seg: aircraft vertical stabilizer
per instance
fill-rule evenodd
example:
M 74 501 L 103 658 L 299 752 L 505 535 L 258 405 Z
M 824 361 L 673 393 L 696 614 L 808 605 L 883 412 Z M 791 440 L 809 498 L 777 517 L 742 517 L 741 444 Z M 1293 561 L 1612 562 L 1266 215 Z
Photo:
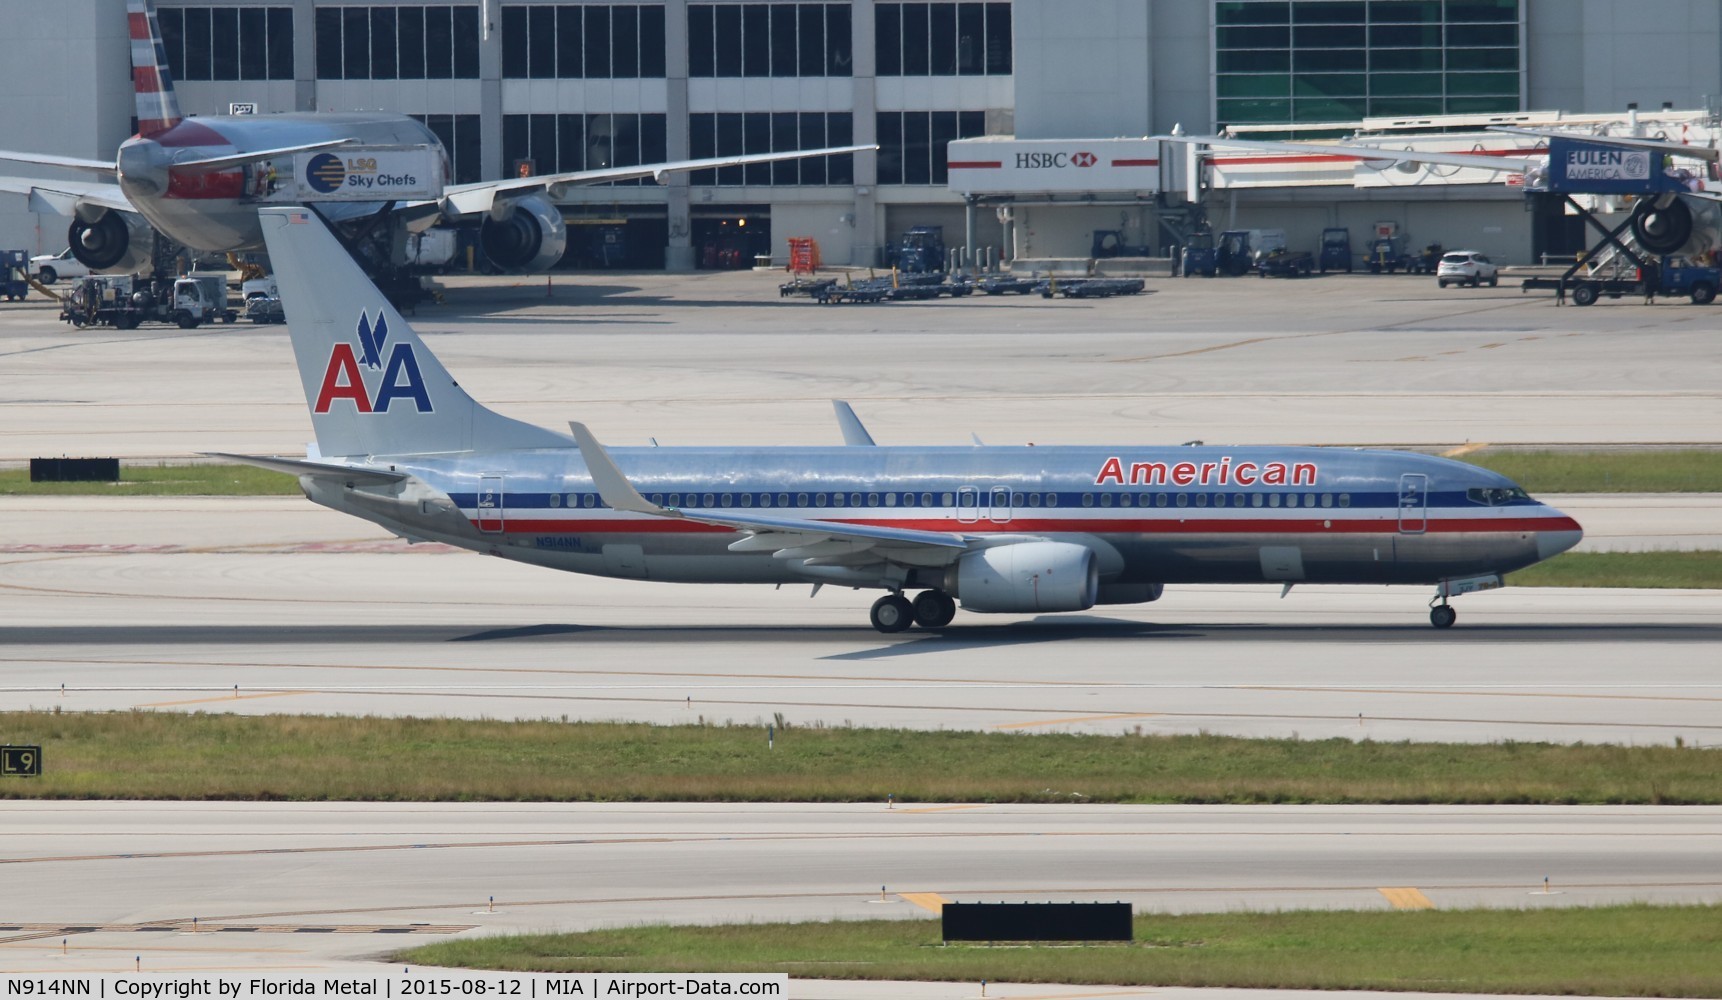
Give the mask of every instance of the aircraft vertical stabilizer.
M 165 131 L 182 121 L 182 115 L 175 95 L 162 44 L 156 11 L 151 0 L 127 0 L 130 44 L 139 134 L 146 137 Z
M 258 210 L 265 240 L 286 312 L 289 331 L 321 454 L 330 457 L 414 455 L 570 447 L 572 438 L 503 416 L 478 404 L 457 384 L 403 318 L 366 277 L 315 212 L 303 207 L 271 207 Z

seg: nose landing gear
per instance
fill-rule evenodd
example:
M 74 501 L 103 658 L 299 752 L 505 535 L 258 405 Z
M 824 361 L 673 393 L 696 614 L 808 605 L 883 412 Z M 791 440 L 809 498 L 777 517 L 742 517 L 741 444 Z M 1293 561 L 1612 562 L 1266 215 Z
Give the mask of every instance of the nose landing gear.
M 1450 628 L 1457 620 L 1457 612 L 1448 604 L 1443 603 L 1432 608 L 1430 612 L 1430 621 L 1433 626 L 1440 629 Z
M 1435 628 L 1442 629 L 1450 628 L 1456 621 L 1458 615 L 1448 602 L 1450 598 L 1458 595 L 1496 589 L 1504 585 L 1501 576 L 1497 574 L 1454 579 L 1444 579 L 1439 582 L 1436 593 L 1430 601 L 1430 621 Z

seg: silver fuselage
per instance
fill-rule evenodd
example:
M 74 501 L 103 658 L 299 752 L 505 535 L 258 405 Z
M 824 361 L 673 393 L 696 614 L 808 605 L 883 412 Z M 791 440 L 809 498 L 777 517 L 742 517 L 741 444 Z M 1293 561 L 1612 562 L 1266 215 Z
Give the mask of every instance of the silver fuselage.
M 985 546 L 1030 538 L 1078 541 L 1101 552 L 1101 578 L 1108 584 L 1280 582 L 1341 583 L 1429 583 L 1516 570 L 1571 547 L 1582 535 L 1578 523 L 1560 511 L 1522 495 L 1505 477 L 1461 462 L 1406 452 L 1315 448 L 1117 447 L 610 448 L 629 481 L 652 502 L 683 510 L 723 509 L 954 533 Z M 604 506 L 576 448 L 376 461 L 372 464 L 414 476 L 404 485 L 363 487 L 305 481 L 308 495 L 320 503 L 378 522 L 410 538 L 439 541 L 524 562 L 582 573 L 677 582 L 786 583 L 820 579 L 810 566 L 766 552 L 729 552 L 743 533 L 694 521 L 612 511 Z

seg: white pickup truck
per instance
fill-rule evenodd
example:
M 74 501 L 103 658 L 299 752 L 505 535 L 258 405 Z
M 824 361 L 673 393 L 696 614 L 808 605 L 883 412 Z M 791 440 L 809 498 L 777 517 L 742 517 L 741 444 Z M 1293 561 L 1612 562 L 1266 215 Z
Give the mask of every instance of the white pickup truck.
M 74 278 L 83 277 L 89 274 L 89 268 L 73 256 L 71 249 L 67 249 L 58 254 L 33 256 L 30 260 L 30 270 L 43 285 L 52 284 L 60 278 Z

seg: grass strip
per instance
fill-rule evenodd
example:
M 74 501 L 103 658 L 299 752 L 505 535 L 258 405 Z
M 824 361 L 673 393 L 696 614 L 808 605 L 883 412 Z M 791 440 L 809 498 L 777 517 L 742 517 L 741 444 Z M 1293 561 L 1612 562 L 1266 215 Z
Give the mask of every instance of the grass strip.
M 1533 495 L 1559 493 L 1643 493 L 1722 492 L 1722 450 L 1689 449 L 1644 451 L 1589 451 L 1485 449 L 1462 456 L 1460 460 L 1504 474 Z
M 1017 982 L 1274 989 L 1383 990 L 1472 993 L 1722 997 L 1722 906 L 1652 906 L 1639 904 L 1590 908 L 1566 907 L 1536 910 L 1308 911 L 1136 916 L 1133 943 L 1045 946 L 941 945 L 938 922 L 929 920 L 642 927 L 569 934 L 474 938 L 430 945 L 395 956 L 402 963 L 516 971 L 589 972 L 788 972 L 793 978 Z
M 1211 735 L 1135 735 L 1127 718 L 1119 736 L 799 727 L 778 719 L 774 750 L 767 748 L 765 724 L 724 726 L 205 714 L 139 711 L 122 713 L 0 713 L 5 742 L 43 745 L 44 777 L 0 782 L 0 797 L 348 801 L 561 801 L 882 802 L 889 793 L 902 802 L 1722 804 L 1722 749 L 1668 746 L 1388 743 L 1344 740 L 1244 739 Z
M 1566 553 L 1509 575 L 1506 580 L 1509 585 L 1529 587 L 1614 587 L 1662 589 L 1722 589 L 1722 552 L 1714 551 L 1611 553 Z
M 225 496 L 300 495 L 296 477 L 251 466 L 234 464 L 192 464 L 186 465 L 121 463 L 120 482 L 30 482 L 28 468 L 0 470 L 0 495 L 187 496 Z

